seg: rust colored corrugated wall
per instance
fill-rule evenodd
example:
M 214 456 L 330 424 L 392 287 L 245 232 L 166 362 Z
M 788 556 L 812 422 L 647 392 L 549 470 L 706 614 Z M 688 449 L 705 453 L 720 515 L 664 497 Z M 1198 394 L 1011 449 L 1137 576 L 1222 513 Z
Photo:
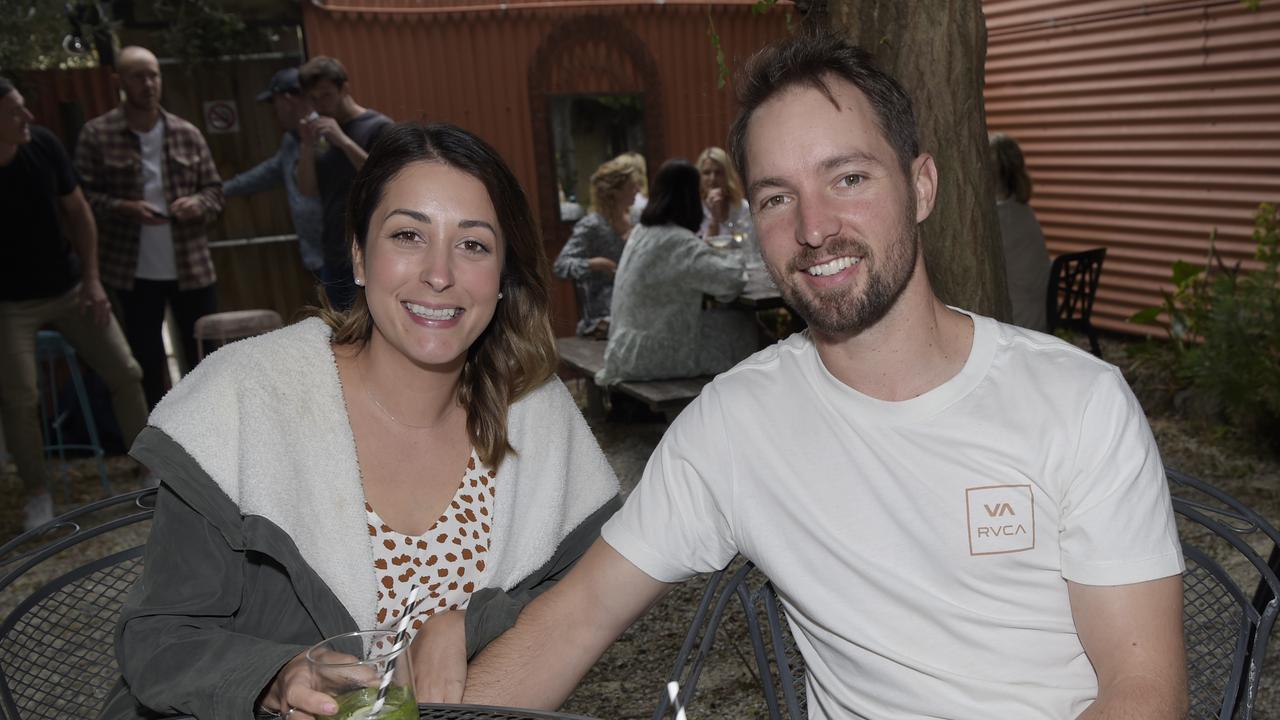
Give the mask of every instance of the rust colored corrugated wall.
M 427 119 L 454 122 L 483 136 L 499 150 L 532 195 L 541 177 L 535 167 L 533 130 L 528 90 L 530 65 L 542 42 L 558 25 L 589 13 L 615 19 L 633 31 L 645 44 L 658 65 L 665 155 L 693 156 L 708 144 L 723 144 L 734 106 L 731 91 L 717 89 L 714 52 L 707 34 L 709 8 L 731 66 L 786 30 L 782 14 L 751 15 L 749 3 L 721 4 L 577 4 L 508 2 L 510 10 L 411 14 L 390 13 L 383 7 L 365 12 L 335 12 L 312 5 L 305 6 L 304 17 L 308 55 L 328 54 L 343 60 L 352 78 L 353 93 L 360 102 L 400 120 Z M 390 6 L 388 0 L 366 0 L 342 5 Z M 450 0 L 449 6 L 497 4 Z
M 1252 216 L 1260 201 L 1280 202 L 1280 3 L 1263 1 L 1259 12 L 1250 12 L 1237 1 L 1146 0 L 987 0 L 984 5 L 989 33 L 985 92 L 989 129 L 1005 131 L 1021 143 L 1036 187 L 1031 203 L 1043 225 L 1052 255 L 1101 245 L 1108 248 L 1094 322 L 1113 331 L 1135 332 L 1125 319 L 1138 309 L 1158 304 L 1174 260 L 1203 261 L 1215 227 L 1218 248 L 1229 262 L 1252 259 Z
M 70 151 L 83 123 L 114 107 L 116 100 L 108 69 L 97 67 L 88 69 L 24 71 L 17 80 L 25 93 L 24 100 L 27 107 L 34 114 L 36 123 L 48 128 L 60 138 Z
M 731 88 L 717 89 L 715 53 L 707 32 L 709 16 L 717 29 L 729 67 L 736 67 L 755 50 L 786 33 L 785 6 L 762 15 L 751 13 L 751 0 L 708 3 L 669 2 L 480 2 L 476 0 L 449 0 L 413 4 L 388 0 L 347 0 L 323 5 L 304 3 L 304 25 L 308 55 L 333 55 L 347 66 L 355 99 L 398 120 L 425 119 L 454 122 L 484 137 L 503 155 L 530 195 L 542 221 L 549 252 L 557 253 L 568 228 L 555 220 L 554 170 L 550 161 L 550 128 L 545 121 L 545 99 L 533 95 L 567 92 L 617 92 L 630 83 L 645 92 L 645 149 L 653 172 L 660 161 L 676 155 L 693 159 L 706 145 L 723 145 L 734 107 Z M 563 284 L 557 288 L 556 326 L 559 333 L 572 332 L 572 292 Z M 565 78 L 576 66 L 556 51 L 571 48 L 588 64 L 593 57 L 608 60 L 597 68 L 583 67 L 579 77 Z M 620 46 L 632 50 L 632 65 L 610 73 L 609 59 Z

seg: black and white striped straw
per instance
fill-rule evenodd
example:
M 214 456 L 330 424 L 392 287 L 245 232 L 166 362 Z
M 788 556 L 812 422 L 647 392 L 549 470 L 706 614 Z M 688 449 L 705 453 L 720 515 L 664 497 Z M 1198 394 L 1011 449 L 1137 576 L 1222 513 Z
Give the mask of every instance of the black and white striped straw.
M 667 689 L 671 704 L 674 709 L 674 720 L 686 720 L 686 716 L 685 711 L 679 697 L 679 684 L 675 681 L 670 681 L 667 686 Z
M 398 648 L 406 641 L 411 619 L 415 611 L 418 600 L 419 585 L 415 584 L 412 588 L 404 611 L 398 624 L 392 648 Z M 376 718 L 384 706 L 389 686 L 399 657 L 405 650 L 398 651 L 388 662 L 386 669 L 381 679 L 377 697 L 370 711 L 370 717 Z

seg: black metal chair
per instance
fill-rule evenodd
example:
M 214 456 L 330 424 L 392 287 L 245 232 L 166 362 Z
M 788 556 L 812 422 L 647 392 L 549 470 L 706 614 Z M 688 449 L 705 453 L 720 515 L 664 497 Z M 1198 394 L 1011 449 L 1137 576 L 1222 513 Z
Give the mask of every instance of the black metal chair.
M 807 716 L 804 664 L 786 624 L 782 606 L 768 580 L 748 561 L 729 575 L 732 566 L 712 574 L 669 678 L 680 684 L 680 703 L 687 709 L 695 698 L 699 676 L 710 658 L 718 631 L 728 612 L 742 612 L 770 720 L 805 720 Z M 660 720 L 671 711 L 669 698 L 664 688 L 652 720 Z
M 1175 512 L 1185 519 L 1181 531 L 1186 570 L 1184 577 L 1184 634 L 1187 646 L 1191 719 L 1246 720 L 1252 717 L 1268 641 L 1280 608 L 1280 534 L 1269 522 L 1230 495 L 1202 481 L 1173 470 L 1168 470 Z M 1261 544 L 1270 555 L 1266 560 L 1254 545 Z
M 1089 340 L 1092 353 L 1098 357 L 1102 357 L 1097 332 L 1090 321 L 1101 272 L 1107 248 L 1097 248 L 1091 250 L 1059 255 L 1051 264 L 1046 302 L 1048 329 L 1050 333 L 1060 328 L 1086 333 Z
M 61 516 L 42 527 L 19 536 L 0 547 L 0 597 L 9 608 L 11 594 L 26 593 L 0 624 L 0 715 L 7 720 L 94 718 L 120 676 L 114 654 L 114 633 L 122 604 L 142 571 L 143 549 L 137 526 L 153 516 L 156 489 L 144 489 L 89 504 Z M 33 569 L 65 566 L 65 572 L 29 591 Z M 39 543 L 45 543 L 28 552 L 23 549 Z

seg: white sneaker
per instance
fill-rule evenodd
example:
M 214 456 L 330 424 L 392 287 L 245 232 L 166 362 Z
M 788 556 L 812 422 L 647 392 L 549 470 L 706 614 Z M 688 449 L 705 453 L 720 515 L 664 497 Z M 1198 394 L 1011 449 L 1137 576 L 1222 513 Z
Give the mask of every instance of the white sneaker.
M 24 505 L 24 531 L 34 530 L 53 520 L 53 506 L 51 496 L 47 491 L 38 495 L 28 498 Z

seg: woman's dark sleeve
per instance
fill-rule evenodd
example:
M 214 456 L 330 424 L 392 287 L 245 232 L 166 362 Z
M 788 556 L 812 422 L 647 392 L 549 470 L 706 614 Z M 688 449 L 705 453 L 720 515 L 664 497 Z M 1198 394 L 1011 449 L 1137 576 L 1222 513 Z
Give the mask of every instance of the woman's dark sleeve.
M 162 484 L 144 558 L 145 570 L 123 608 L 116 639 L 116 656 L 128 689 L 143 705 L 163 713 L 187 713 L 205 720 L 241 720 L 252 716 L 257 697 L 284 664 L 307 648 L 234 632 L 232 626 L 244 592 L 245 552 L 234 549 L 210 522 Z
M 623 505 L 620 494 L 596 510 L 564 538 L 549 561 L 508 591 L 497 588 L 483 588 L 472 595 L 465 615 L 467 658 L 471 659 L 490 642 L 514 625 L 519 614 L 528 603 L 551 587 L 567 574 L 577 560 L 599 537 L 601 526 Z

